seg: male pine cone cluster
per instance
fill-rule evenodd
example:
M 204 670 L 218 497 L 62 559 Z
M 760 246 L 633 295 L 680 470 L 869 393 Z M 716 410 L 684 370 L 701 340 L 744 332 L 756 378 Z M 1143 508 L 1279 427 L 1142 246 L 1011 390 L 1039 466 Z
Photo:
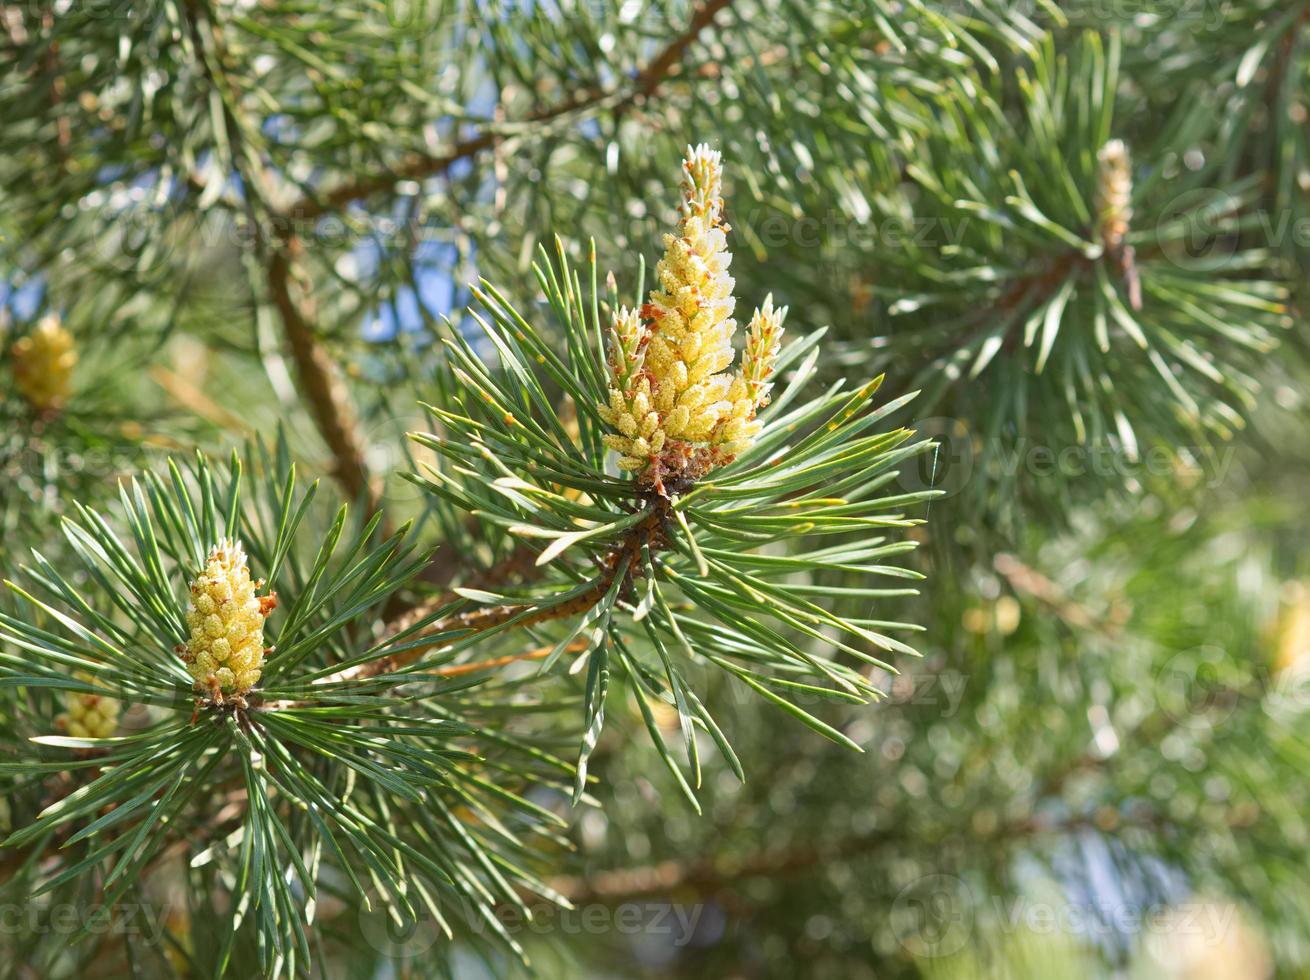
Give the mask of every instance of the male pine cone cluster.
M 224 695 L 240 695 L 251 689 L 259 680 L 264 662 L 263 624 L 273 602 L 272 596 L 259 597 L 249 573 L 246 555 L 239 542 L 224 540 L 211 551 L 205 568 L 190 587 L 191 602 L 186 618 L 191 633 L 183 658 L 198 690 Z
M 1133 211 L 1131 203 L 1133 186 L 1130 154 L 1125 143 L 1118 139 L 1111 139 L 1098 152 L 1098 163 L 1096 196 L 1097 230 L 1108 256 L 1117 266 L 1127 290 L 1130 307 L 1134 310 L 1142 309 L 1142 289 L 1133 246 L 1127 242 Z
M 11 350 L 16 387 L 25 400 L 38 412 L 57 410 L 66 402 L 71 384 L 72 371 L 77 361 L 77 356 L 72 335 L 63 327 L 56 316 L 43 317 L 31 332 L 14 343 Z
M 66 711 L 58 716 L 57 721 L 70 736 L 81 738 L 109 738 L 117 729 L 121 707 L 117 700 L 98 694 L 72 691 L 66 694 Z M 92 682 L 90 675 L 80 671 L 76 676 L 78 680 Z
M 1132 181 L 1130 157 L 1125 143 L 1117 138 L 1109 141 L 1098 151 L 1097 194 L 1096 202 L 1099 232 L 1107 249 L 1112 251 L 1121 248 L 1129 231 L 1129 223 L 1133 214 L 1131 205 Z
M 720 154 L 703 145 L 689 150 L 683 168 L 681 215 L 676 233 L 664 236 L 665 252 L 656 269 L 657 286 L 639 312 L 621 307 L 612 320 L 609 359 L 609 404 L 600 407 L 601 417 L 618 431 L 605 437 L 605 444 L 620 455 L 619 468 L 634 472 L 639 486 L 663 495 L 726 463 L 749 447 L 762 429 L 756 412 L 767 404 L 786 308 L 774 310 L 770 296 L 752 317 L 739 372 L 727 374 L 734 360 L 733 278 L 726 273 L 731 261 L 722 214 Z

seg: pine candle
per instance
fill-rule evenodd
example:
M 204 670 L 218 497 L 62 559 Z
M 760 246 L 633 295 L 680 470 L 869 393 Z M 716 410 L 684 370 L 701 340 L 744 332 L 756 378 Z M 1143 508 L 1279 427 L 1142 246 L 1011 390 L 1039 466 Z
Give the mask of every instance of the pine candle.
M 620 308 L 612 321 L 609 363 L 609 404 L 600 407 L 601 417 L 618 431 L 605 437 L 606 446 L 620 454 L 619 468 L 636 473 L 638 483 L 665 495 L 667 482 L 686 483 L 730 461 L 751 445 L 761 429 L 756 412 L 767 403 L 771 376 L 779 348 L 786 309 L 774 310 L 770 296 L 752 317 L 739 372 L 727 374 L 734 360 L 734 281 L 727 271 L 731 261 L 722 214 L 720 154 L 703 145 L 689 150 L 683 168 L 681 215 L 676 233 L 665 235 L 665 252 L 656 269 L 657 286 L 639 312 Z
M 244 694 L 258 682 L 264 662 L 263 625 L 273 599 L 256 595 L 256 585 L 249 573 L 246 554 L 238 541 L 223 540 L 211 551 L 205 569 L 190 586 L 191 606 L 186 617 L 191 633 L 184 657 L 198 690 L 216 691 L 225 695 Z

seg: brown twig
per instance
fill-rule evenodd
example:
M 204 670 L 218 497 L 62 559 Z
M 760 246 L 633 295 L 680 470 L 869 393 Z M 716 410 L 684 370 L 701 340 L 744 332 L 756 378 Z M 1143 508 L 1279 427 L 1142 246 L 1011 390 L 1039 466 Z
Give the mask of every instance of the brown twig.
M 220 428 L 245 435 L 251 433 L 251 428 L 246 421 L 214 401 L 191 382 L 159 364 L 149 367 L 148 376 L 177 402 L 197 416 Z
M 329 676 L 321 683 L 334 684 L 360 681 L 406 668 L 432 649 L 465 639 L 470 635 L 490 631 L 514 620 L 516 626 L 527 626 L 575 615 L 589 610 L 604 597 L 620 574 L 630 577 L 639 565 L 643 547 L 649 547 L 652 552 L 661 549 L 671 506 L 666 498 L 655 498 L 651 503 L 649 516 L 632 527 L 602 563 L 601 571 L 586 588 L 565 601 L 545 606 L 526 604 L 505 604 L 483 607 L 443 617 L 424 628 L 424 635 L 432 637 L 432 642 L 413 646 L 392 655 L 376 659 Z M 391 637 L 397 637 L 414 627 L 454 598 L 443 596 L 417 607 L 393 624 L 389 632 Z M 448 635 L 456 632 L 461 634 L 453 639 Z
M 478 608 L 444 617 L 429 625 L 424 633 L 430 640 L 399 652 L 338 671 L 317 683 L 324 685 L 352 684 L 401 670 L 412 665 L 424 654 L 436 649 L 441 649 L 470 636 L 491 631 L 512 621 L 524 627 L 573 615 L 590 609 L 605 593 L 613 582 L 612 572 L 607 580 L 606 575 L 598 576 L 586 590 L 564 602 L 542 607 L 523 604 L 506 604 Z M 313 703 L 305 700 L 289 701 L 264 702 L 260 710 L 281 710 L 306 706 Z M 507 663 L 521 657 L 502 658 Z M 404 630 L 393 630 L 391 635 L 395 636 Z M 469 670 L 483 669 L 479 666 L 470 666 Z M 430 673 L 442 673 L 439 668 Z
M 461 587 L 476 589 L 505 584 L 514 579 L 526 582 L 536 579 L 543 570 L 534 563 L 539 551 L 522 542 L 498 562 L 471 575 L 461 583 Z M 403 632 L 459 598 L 453 591 L 446 591 L 416 602 L 405 599 L 401 593 L 394 594 L 383 609 L 382 617 L 391 635 Z M 468 559 L 454 546 L 446 543 L 418 574 L 419 581 L 445 588 L 455 581 Z
M 51 39 L 44 54 L 43 65 L 44 71 L 49 78 L 49 98 L 51 109 L 56 117 L 56 141 L 58 164 L 61 173 L 67 173 L 68 157 L 72 137 L 70 121 L 63 105 L 66 93 L 66 84 L 59 64 L 59 41 Z M 54 25 L 54 15 L 48 11 L 42 15 L 42 29 L 47 33 L 53 33 Z
M 552 879 L 551 887 L 575 903 L 594 902 L 666 894 L 689 888 L 702 895 L 713 894 L 740 880 L 756 877 L 776 878 L 799 873 L 838 859 L 846 859 L 891 843 L 895 838 L 887 833 L 854 836 L 827 847 L 806 844 L 791 848 L 762 850 L 743 858 L 706 857 L 691 861 L 667 860 L 651 866 L 603 871 L 583 877 L 567 877 Z
M 630 93 L 616 107 L 616 111 L 621 111 L 628 106 L 653 95 L 668 77 L 680 68 L 683 55 L 705 28 L 709 26 L 718 12 L 731 4 L 732 0 L 707 0 L 693 15 L 686 30 L 671 42 L 637 75 Z
M 1011 553 L 998 553 L 993 560 L 993 567 L 1016 591 L 1033 597 L 1056 613 L 1071 628 L 1089 630 L 1113 637 L 1118 635 L 1123 624 L 1116 620 L 1094 614 L 1091 610 L 1071 599 L 1062 587 Z
M 284 332 L 304 395 L 318 429 L 334 458 L 333 474 L 347 494 L 363 501 L 370 512 L 379 510 L 381 498 L 380 483 L 369 474 L 349 392 L 333 361 L 318 341 L 312 326 L 315 314 L 309 289 L 296 290 L 293 284 L 295 260 L 300 250 L 299 240 L 292 235 L 271 253 L 267 274 L 269 293 L 283 323 Z
M 446 665 L 434 668 L 426 673 L 445 677 L 458 676 L 495 669 L 517 662 L 545 659 L 553 650 L 555 645 L 546 645 L 533 648 L 522 653 L 506 655 L 486 660 L 460 664 Z M 579 653 L 586 649 L 588 644 L 584 638 L 572 642 L 564 648 L 564 652 Z
M 577 877 L 567 876 L 552 879 L 549 886 L 575 904 L 612 902 L 689 890 L 702 897 L 715 897 L 743 880 L 754 878 L 776 879 L 799 875 L 870 853 L 905 840 L 903 836 L 888 831 L 848 836 L 826 846 L 802 844 L 793 847 L 767 849 L 739 858 L 709 856 L 690 861 L 668 860 L 649 866 L 608 870 Z M 1144 809 L 1134 820 L 1121 820 L 1110 828 L 1093 816 L 1079 816 L 1058 820 L 1044 820 L 1031 817 L 1018 819 L 984 835 L 962 831 L 960 836 L 971 837 L 981 846 L 1005 840 L 1019 840 L 1048 833 L 1065 833 L 1089 827 L 1111 832 L 1132 827 L 1160 828 L 1164 823 L 1162 816 L 1154 809 Z

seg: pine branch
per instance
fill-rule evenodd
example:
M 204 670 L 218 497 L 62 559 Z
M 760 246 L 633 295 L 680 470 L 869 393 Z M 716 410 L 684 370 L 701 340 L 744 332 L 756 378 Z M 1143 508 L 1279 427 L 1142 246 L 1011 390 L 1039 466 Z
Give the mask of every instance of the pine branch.
M 683 56 L 720 11 L 730 6 L 733 0 L 707 0 L 695 10 L 685 31 L 673 39 L 625 86 L 611 91 L 590 90 L 504 126 L 509 129 L 527 124 L 539 124 L 610 105 L 616 115 L 657 93 L 661 86 L 679 70 Z M 320 195 L 309 194 L 286 209 L 285 216 L 298 221 L 312 221 L 358 200 L 393 190 L 398 183 L 408 180 L 420 180 L 447 173 L 456 163 L 470 158 L 496 145 L 503 135 L 490 128 L 457 143 L 444 154 L 437 156 L 415 155 L 386 172 L 359 178 Z

